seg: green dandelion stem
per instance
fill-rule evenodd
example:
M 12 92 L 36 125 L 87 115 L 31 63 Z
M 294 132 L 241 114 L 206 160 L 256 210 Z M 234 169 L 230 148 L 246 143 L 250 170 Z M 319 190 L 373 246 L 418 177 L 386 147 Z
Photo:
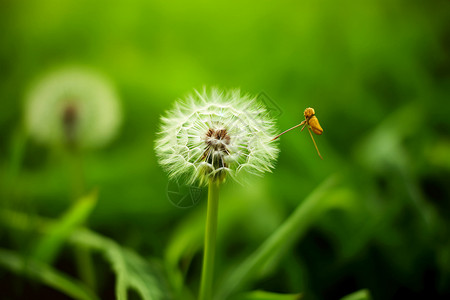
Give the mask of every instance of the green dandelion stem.
M 83 282 L 95 292 L 97 286 L 95 268 L 90 249 L 87 248 L 82 245 L 75 245 L 74 252 L 78 274 Z M 72 179 L 73 199 L 81 199 L 86 193 L 82 153 L 80 149 L 74 148 L 67 148 L 71 166 Z M 86 221 L 84 225 L 86 225 Z
M 199 297 L 199 300 L 210 300 L 212 295 L 212 289 L 214 265 L 214 261 L 216 242 L 216 237 L 218 213 L 219 191 L 219 183 L 211 178 L 209 182 L 208 196 L 207 211 L 205 235 L 204 251 L 202 273 Z

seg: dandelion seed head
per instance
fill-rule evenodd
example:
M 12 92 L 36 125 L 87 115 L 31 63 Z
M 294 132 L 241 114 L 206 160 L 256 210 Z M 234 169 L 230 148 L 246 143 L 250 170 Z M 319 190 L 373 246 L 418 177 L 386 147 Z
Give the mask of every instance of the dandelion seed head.
M 161 120 L 162 125 L 155 146 L 156 153 L 163 168 L 168 171 L 170 177 L 185 177 L 188 183 L 206 184 L 210 179 L 222 181 L 229 176 L 238 180 L 244 177 L 243 174 L 251 174 L 260 175 L 265 172 L 271 171 L 278 154 L 277 144 L 270 141 L 274 134 L 274 123 L 266 109 L 253 98 L 247 95 L 243 95 L 237 90 L 225 93 L 215 89 L 208 91 L 204 90 L 200 92 L 196 91 L 184 101 L 178 101 L 172 109 Z
M 25 100 L 25 123 L 30 136 L 42 144 L 57 145 L 68 144 L 83 148 L 92 148 L 101 146 L 107 143 L 116 135 L 121 123 L 121 111 L 118 98 L 111 84 L 99 74 L 91 70 L 79 67 L 67 67 L 46 74 L 35 83 L 30 90 Z

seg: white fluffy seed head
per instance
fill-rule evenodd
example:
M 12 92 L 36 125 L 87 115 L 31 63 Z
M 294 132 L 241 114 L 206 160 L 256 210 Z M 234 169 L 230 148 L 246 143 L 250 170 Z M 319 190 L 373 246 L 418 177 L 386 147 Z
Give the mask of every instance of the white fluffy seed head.
M 25 104 L 25 122 L 30 136 L 39 142 L 49 145 L 67 145 L 82 148 L 92 148 L 101 146 L 107 143 L 116 135 L 121 123 L 121 109 L 118 98 L 112 86 L 99 74 L 88 69 L 74 66 L 60 69 L 46 74 L 33 85 L 27 96 Z
M 267 110 L 253 98 L 247 95 L 241 95 L 239 89 L 225 93 L 215 89 L 208 91 L 204 90 L 200 92 L 196 91 L 185 100 L 177 102 L 172 110 L 168 111 L 166 115 L 161 118 L 162 123 L 158 138 L 155 143 L 155 149 L 160 163 L 169 174 L 171 178 L 185 178 L 189 184 L 197 182 L 202 185 L 208 183 L 210 179 L 221 182 L 228 176 L 235 178 L 243 178 L 242 174 L 247 173 L 259 175 L 273 168 L 279 151 L 275 142 L 270 142 L 275 132 L 274 123 Z

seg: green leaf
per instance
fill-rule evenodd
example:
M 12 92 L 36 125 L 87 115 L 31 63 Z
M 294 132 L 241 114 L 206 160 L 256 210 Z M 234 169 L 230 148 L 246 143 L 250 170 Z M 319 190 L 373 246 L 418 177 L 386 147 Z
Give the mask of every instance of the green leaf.
M 326 196 L 331 189 L 336 185 L 337 180 L 336 176 L 331 176 L 319 186 L 304 200 L 281 226 L 253 253 L 237 268 L 230 274 L 218 288 L 217 299 L 226 299 L 234 292 L 243 286 L 247 285 L 253 280 L 257 280 L 266 266 L 271 263 L 285 251 L 287 247 L 293 244 L 309 227 L 315 219 L 317 215 L 327 207 L 325 204 L 331 204 L 325 202 Z
M 340 299 L 342 300 L 371 300 L 370 292 L 366 289 L 362 289 L 364 290 L 359 290 Z
M 299 300 L 302 298 L 302 294 L 284 294 L 274 293 L 263 291 L 254 291 L 247 293 L 234 297 L 233 300 Z
M 92 192 L 92 193 L 79 199 L 61 218 L 52 224 L 44 236 L 40 239 L 35 247 L 35 250 L 32 256 L 34 259 L 49 263 L 53 261 L 59 252 L 62 246 L 68 237 L 73 231 L 75 229 L 84 223 L 92 211 L 97 201 L 97 192 Z
M 17 274 L 25 276 L 49 286 L 75 299 L 87 300 L 98 299 L 97 296 L 82 283 L 54 269 L 47 264 L 32 259 L 24 258 L 12 251 L 0 249 L 0 265 L 9 270 Z
M 127 290 L 132 289 L 136 290 L 144 300 L 164 300 L 171 299 L 171 293 L 164 280 L 158 271 L 154 266 L 131 250 L 122 247 L 114 241 L 108 238 L 102 236 L 85 228 L 75 228 L 72 233 L 68 236 L 67 241 L 77 246 L 85 247 L 95 251 L 101 252 L 110 263 L 117 277 L 116 290 L 116 296 L 118 300 L 128 299 Z M 58 223 L 45 218 L 34 216 L 32 217 L 20 212 L 8 210 L 0 210 L 0 222 L 6 226 L 17 230 L 30 231 L 36 231 L 45 235 Z
M 168 273 L 169 279 L 177 294 L 181 294 L 186 295 L 184 280 L 184 270 L 189 264 L 194 255 L 201 247 L 203 241 L 204 229 L 204 216 L 201 210 L 196 210 L 192 215 L 179 224 L 181 225 L 174 229 L 174 233 L 166 248 L 165 255 L 165 262 Z M 180 265 L 184 265 L 184 268 L 180 269 Z
M 170 293 L 156 269 L 146 260 L 142 258 L 132 251 L 128 249 L 123 248 L 112 240 L 104 237 L 86 229 L 79 229 L 73 233 L 70 239 L 71 242 L 77 245 L 83 245 L 94 250 L 102 252 L 107 260 L 111 263 L 117 279 L 116 286 L 116 296 L 118 300 L 128 300 L 127 290 L 132 289 L 136 290 L 144 300 L 152 300 L 169 299 Z

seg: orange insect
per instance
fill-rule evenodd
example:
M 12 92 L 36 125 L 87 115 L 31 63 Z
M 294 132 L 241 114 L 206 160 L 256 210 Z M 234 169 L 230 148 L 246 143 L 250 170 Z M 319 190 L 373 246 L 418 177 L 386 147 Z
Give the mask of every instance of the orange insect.
M 275 137 L 270 141 L 272 141 L 276 139 L 282 135 L 294 129 L 303 125 L 303 126 L 301 130 L 302 132 L 306 125 L 308 127 L 307 128 L 313 141 L 315 147 L 318 153 L 319 157 L 323 160 L 323 159 L 319 151 L 312 134 L 311 132 L 312 130 L 315 134 L 320 135 L 323 133 L 323 130 L 319 123 L 318 119 L 315 115 L 315 110 L 312 108 L 306 108 L 304 112 L 305 120 L 304 120 L 299 124 L 283 132 Z

